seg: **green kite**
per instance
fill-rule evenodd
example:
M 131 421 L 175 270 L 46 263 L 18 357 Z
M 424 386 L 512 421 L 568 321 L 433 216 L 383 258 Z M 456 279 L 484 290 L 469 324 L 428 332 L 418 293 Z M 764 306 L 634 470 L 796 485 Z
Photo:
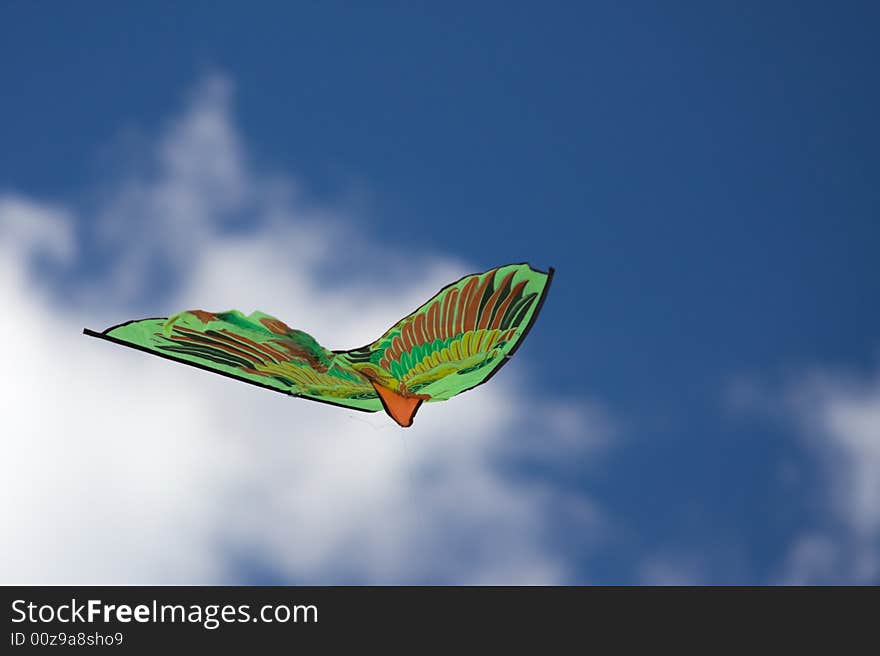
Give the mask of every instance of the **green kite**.
M 542 272 L 524 264 L 513 264 L 466 276 L 447 286 L 415 311 L 398 322 L 371 344 L 347 351 L 328 351 L 309 335 L 259 311 L 247 316 L 236 310 L 214 313 L 194 309 L 170 317 L 129 321 L 99 333 L 85 328 L 84 333 L 289 395 L 368 412 L 384 410 L 402 427 L 410 426 L 421 403 L 443 401 L 487 381 L 512 356 L 538 315 L 554 271 Z

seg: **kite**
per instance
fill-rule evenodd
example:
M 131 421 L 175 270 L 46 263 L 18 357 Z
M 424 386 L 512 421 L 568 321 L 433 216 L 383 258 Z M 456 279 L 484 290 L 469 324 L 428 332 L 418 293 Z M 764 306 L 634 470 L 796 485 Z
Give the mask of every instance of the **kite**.
M 259 311 L 247 316 L 236 310 L 217 312 L 190 310 L 169 317 L 129 321 L 99 332 L 83 329 L 86 334 L 296 397 L 367 412 L 384 411 L 402 427 L 409 427 L 422 402 L 441 402 L 488 381 L 515 352 L 538 315 L 554 272 L 542 272 L 524 263 L 501 266 L 483 273 L 468 275 L 448 285 L 412 313 L 396 323 L 377 340 L 357 349 L 338 351 L 326 350 L 311 336 Z

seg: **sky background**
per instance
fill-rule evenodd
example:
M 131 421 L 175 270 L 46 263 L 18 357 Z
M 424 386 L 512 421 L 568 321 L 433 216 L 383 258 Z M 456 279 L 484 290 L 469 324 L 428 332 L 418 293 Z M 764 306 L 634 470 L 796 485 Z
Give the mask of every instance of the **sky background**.
M 717 2 L 635 3 L 269 3 L 42 3 L 0 2 L 0 294 L 9 320 L 0 332 L 11 349 L 0 387 L 4 420 L 0 519 L 12 532 L 0 568 L 3 583 L 880 583 L 880 263 L 877 7 L 872 3 Z M 190 308 L 264 310 L 340 349 L 368 342 L 446 283 L 467 273 L 518 260 L 558 271 L 541 315 L 513 362 L 489 385 L 421 411 L 414 427 L 402 432 L 387 419 L 284 398 L 80 336 L 79 331 Z

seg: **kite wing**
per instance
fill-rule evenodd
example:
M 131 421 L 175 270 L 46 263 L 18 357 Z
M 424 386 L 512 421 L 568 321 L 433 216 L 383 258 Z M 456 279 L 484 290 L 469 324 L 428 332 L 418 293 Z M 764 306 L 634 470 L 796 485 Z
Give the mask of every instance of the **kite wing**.
M 409 426 L 423 401 L 443 401 L 485 382 L 513 355 L 533 323 L 544 300 L 553 273 L 536 270 L 525 264 L 512 264 L 464 277 L 448 286 L 370 345 L 347 351 L 328 351 L 306 333 L 293 329 L 274 317 L 258 312 L 247 316 L 237 311 L 214 313 L 198 310 L 187 311 L 171 317 L 127 322 L 99 333 L 86 329 L 84 333 L 286 394 L 368 412 L 384 409 L 400 426 Z
M 375 342 L 367 346 L 342 353 L 355 369 L 376 383 L 386 409 L 392 416 L 389 400 L 400 401 L 387 390 L 405 398 L 432 401 L 443 401 L 485 382 L 513 355 L 535 319 L 546 295 L 553 273 L 536 270 L 525 264 L 514 264 L 496 268 L 481 274 L 469 275 L 446 287 L 414 312 L 397 323 Z
M 259 312 L 246 316 L 237 311 L 214 313 L 195 310 L 181 313 L 170 318 L 148 319 L 121 324 L 99 333 L 85 329 L 85 333 L 266 388 L 295 396 L 369 412 L 381 411 L 382 405 L 375 390 L 370 383 L 331 352 L 324 349 L 308 334 L 290 328 L 278 319 Z

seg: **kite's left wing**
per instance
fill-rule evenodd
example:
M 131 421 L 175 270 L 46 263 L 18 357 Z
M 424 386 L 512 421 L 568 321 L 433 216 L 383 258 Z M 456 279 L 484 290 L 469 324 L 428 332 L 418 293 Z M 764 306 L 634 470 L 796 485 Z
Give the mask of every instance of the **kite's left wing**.
M 99 333 L 86 329 L 85 334 L 101 338 L 276 391 L 313 400 L 370 412 L 382 410 L 382 405 L 373 386 L 359 374 L 304 332 L 292 329 L 278 319 L 258 312 L 246 316 L 237 311 L 214 313 L 197 310 L 182 313 L 170 318 L 148 319 L 121 324 Z

